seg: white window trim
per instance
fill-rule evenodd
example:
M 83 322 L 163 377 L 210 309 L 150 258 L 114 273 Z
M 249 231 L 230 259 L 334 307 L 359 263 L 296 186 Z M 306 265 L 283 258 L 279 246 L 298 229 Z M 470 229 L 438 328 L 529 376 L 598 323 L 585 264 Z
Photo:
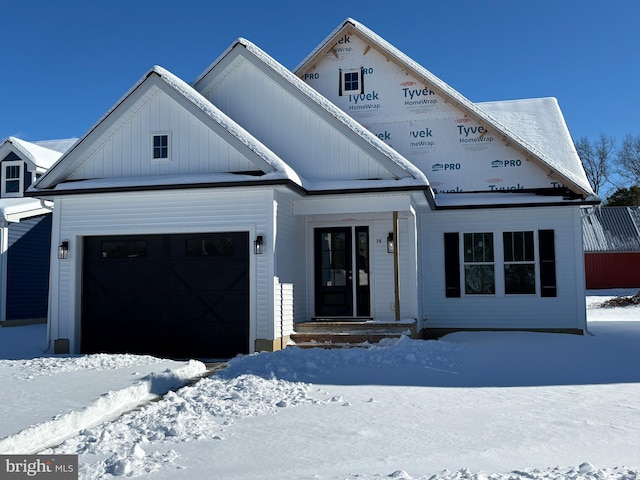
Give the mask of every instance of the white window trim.
M 540 298 L 542 294 L 539 261 L 539 233 L 540 229 L 533 229 L 531 230 L 514 228 L 501 230 L 483 229 L 476 231 L 460 231 L 459 253 L 460 265 L 460 278 L 461 284 L 460 297 L 478 298 L 483 297 L 536 297 Z M 493 238 L 494 258 L 493 262 L 486 262 L 486 264 L 493 264 L 494 268 L 494 285 L 495 293 L 491 294 L 470 294 L 466 293 L 465 284 L 465 265 L 470 264 L 464 262 L 464 235 L 470 233 L 493 233 Z M 526 231 L 533 231 L 534 253 L 534 258 L 533 262 L 506 262 L 504 256 L 504 246 L 503 233 L 520 232 Z M 504 267 L 507 263 L 511 264 L 522 263 L 530 264 L 533 263 L 535 276 L 535 293 L 506 293 Z
M 160 131 L 158 132 L 152 132 L 150 140 L 150 157 L 153 162 L 170 162 L 172 157 L 171 152 L 172 145 L 171 132 L 167 131 Z M 158 136 L 167 136 L 167 157 L 158 158 L 154 158 L 154 139 Z
M 363 77 L 361 68 L 357 68 L 351 69 L 341 71 L 341 79 L 342 94 L 345 95 L 354 94 L 358 94 L 362 93 L 362 87 Z M 346 88 L 346 75 L 350 73 L 357 73 L 359 81 L 358 82 L 358 88 L 350 90 Z
M 25 166 L 23 161 L 19 160 L 12 160 L 10 161 L 5 161 L 0 163 L 1 167 L 1 194 L 3 198 L 15 198 L 23 196 L 23 192 L 25 176 Z M 6 166 L 15 166 L 19 167 L 19 178 L 6 179 Z M 6 182 L 10 180 L 13 181 L 18 179 L 19 185 L 18 192 L 7 192 L 6 186 Z

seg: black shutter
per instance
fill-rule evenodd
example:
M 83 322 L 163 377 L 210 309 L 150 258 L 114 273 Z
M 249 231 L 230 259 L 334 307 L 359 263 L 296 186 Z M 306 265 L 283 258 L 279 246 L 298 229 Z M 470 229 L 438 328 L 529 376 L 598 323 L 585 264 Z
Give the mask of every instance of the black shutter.
M 458 298 L 461 296 L 460 275 L 459 237 L 459 233 L 456 232 L 452 233 L 444 233 L 444 249 L 445 271 L 445 285 L 446 297 L 453 298 Z
M 343 77 L 342 70 L 340 67 L 339 72 L 339 96 L 342 96 L 342 91 Z
M 538 232 L 539 240 L 539 251 L 541 294 L 542 297 L 556 297 L 557 293 L 555 259 L 554 230 L 541 230 Z
M 364 88 L 364 67 L 361 67 L 360 75 L 361 89 L 361 94 L 363 94 L 365 93 Z

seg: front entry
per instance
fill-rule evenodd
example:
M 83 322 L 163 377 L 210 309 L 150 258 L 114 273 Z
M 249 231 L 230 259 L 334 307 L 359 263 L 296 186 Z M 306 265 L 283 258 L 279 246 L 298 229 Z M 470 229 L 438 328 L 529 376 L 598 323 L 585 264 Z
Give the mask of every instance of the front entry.
M 315 265 L 315 314 L 319 317 L 369 317 L 371 312 L 370 304 L 369 245 L 369 228 L 365 226 L 347 227 L 317 228 L 314 233 Z

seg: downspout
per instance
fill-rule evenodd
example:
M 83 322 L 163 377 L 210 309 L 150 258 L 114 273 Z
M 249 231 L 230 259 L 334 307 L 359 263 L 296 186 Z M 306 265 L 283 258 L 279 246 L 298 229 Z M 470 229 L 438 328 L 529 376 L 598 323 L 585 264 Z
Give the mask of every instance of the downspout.
M 51 286 L 49 285 L 47 296 L 47 315 L 46 342 L 45 346 L 41 349 L 44 354 L 50 351 L 51 345 L 51 324 L 50 320 L 51 316 L 51 307 L 52 301 L 51 290 Z M 53 206 L 46 205 L 46 199 L 40 199 L 40 203 L 43 208 L 49 210 L 53 216 Z M 49 269 L 51 269 L 51 258 L 52 256 L 50 247 L 50 265 Z M 49 273 L 49 277 L 51 280 L 51 273 Z
M 394 250 L 393 256 L 394 260 L 394 291 L 395 299 L 394 297 L 395 320 L 399 322 L 401 318 L 400 305 L 399 278 L 399 254 L 398 223 L 398 212 L 393 210 L 393 228 Z
M 6 298 L 7 294 L 6 290 L 7 278 L 7 253 L 6 251 L 8 247 L 8 227 L 9 223 L 3 208 L 0 211 L 0 310 L 0 324 L 1 326 L 6 319 Z

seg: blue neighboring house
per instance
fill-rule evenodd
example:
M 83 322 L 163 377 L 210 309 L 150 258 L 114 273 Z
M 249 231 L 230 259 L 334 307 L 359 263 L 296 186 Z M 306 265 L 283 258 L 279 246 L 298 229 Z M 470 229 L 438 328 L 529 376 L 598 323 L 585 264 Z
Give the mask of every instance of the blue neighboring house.
M 34 198 L 25 198 L 24 194 L 31 184 L 49 168 L 77 139 L 70 139 L 34 142 L 29 142 L 14 137 L 10 137 L 0 143 L 0 325 L 6 326 L 12 324 L 45 322 L 47 317 L 48 293 L 48 281 L 51 245 L 52 205 Z

